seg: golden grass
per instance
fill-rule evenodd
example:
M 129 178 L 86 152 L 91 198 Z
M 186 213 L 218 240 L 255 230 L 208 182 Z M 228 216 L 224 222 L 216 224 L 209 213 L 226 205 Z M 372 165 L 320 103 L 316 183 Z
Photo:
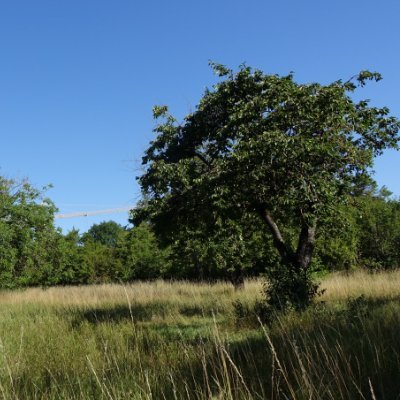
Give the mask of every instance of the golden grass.
M 230 283 L 222 282 L 213 284 L 176 281 L 168 281 L 140 282 L 129 284 L 106 284 L 86 286 L 72 286 L 43 288 L 31 288 L 19 290 L 0 290 L 0 305 L 33 304 L 51 306 L 88 306 L 111 305 L 133 303 L 147 304 L 157 302 L 168 304 L 186 304 L 189 298 L 191 303 L 201 304 L 205 302 L 209 304 L 217 302 L 227 305 L 237 299 L 247 303 L 259 299 L 262 289 L 262 279 L 248 280 L 243 291 L 235 291 Z M 370 273 L 363 271 L 358 271 L 347 273 L 333 273 L 323 279 L 320 288 L 326 290 L 321 299 L 325 301 L 341 300 L 362 295 L 371 297 L 394 298 L 400 296 L 400 270 L 390 272 Z
M 199 305 L 209 308 L 223 309 L 231 308 L 233 301 L 239 300 L 245 304 L 250 303 L 261 295 L 262 280 L 248 280 L 244 291 L 235 291 L 232 285 L 226 282 L 221 282 L 213 284 L 201 283 L 194 284 L 189 282 L 179 281 L 166 281 L 158 280 L 153 282 L 140 282 L 129 284 L 108 284 L 85 286 L 74 286 L 43 288 L 29 288 L 21 290 L 6 290 L 0 291 L 0 305 L 22 305 L 26 304 L 62 307 L 95 307 L 136 304 L 140 304 L 144 306 L 154 304 L 163 304 L 167 307 L 177 307 L 191 305 Z
M 400 270 L 385 272 L 370 273 L 361 270 L 349 273 L 334 273 L 325 278 L 321 283 L 321 289 L 327 289 L 321 299 L 325 301 L 330 301 L 347 299 L 351 297 L 358 297 L 362 295 L 373 298 L 385 298 L 387 299 L 400 297 Z

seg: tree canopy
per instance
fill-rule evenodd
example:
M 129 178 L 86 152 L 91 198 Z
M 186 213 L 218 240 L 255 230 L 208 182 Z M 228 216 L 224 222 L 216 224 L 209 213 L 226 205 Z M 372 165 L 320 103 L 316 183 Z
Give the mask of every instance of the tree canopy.
M 47 198 L 43 196 L 43 192 L 31 186 L 27 180 L 17 181 L 0 177 L 0 285 L 10 287 L 30 282 L 45 281 L 47 272 L 51 269 L 53 260 L 51 250 L 54 246 L 55 240 L 55 232 L 53 224 L 53 219 L 55 208 L 54 204 Z
M 255 215 L 260 219 L 272 237 L 281 259 L 290 288 L 288 298 L 279 302 L 306 303 L 315 291 L 307 278 L 313 252 L 317 227 L 335 218 L 336 206 L 345 201 L 356 187 L 356 183 L 369 175 L 374 156 L 379 155 L 387 148 L 398 148 L 400 122 L 386 108 L 372 107 L 367 100 L 355 101 L 351 94 L 371 80 L 380 81 L 379 73 L 364 71 L 346 81 L 339 80 L 327 85 L 316 83 L 302 84 L 295 82 L 293 73 L 286 76 L 270 75 L 243 65 L 236 73 L 222 65 L 211 64 L 222 80 L 203 95 L 196 109 L 180 123 L 169 114 L 166 106 L 154 107 L 154 117 L 159 121 L 154 131 L 157 135 L 143 156 L 144 174 L 138 178 L 145 198 L 133 215 L 134 223 L 149 219 L 160 235 L 172 242 L 176 241 L 183 232 L 194 231 L 199 226 L 206 237 L 210 228 L 237 225 L 236 232 L 239 242 L 246 225 L 242 222 Z M 295 235 L 285 236 L 285 225 L 295 226 Z M 284 280 L 280 272 L 277 280 Z
M 124 231 L 124 228 L 119 224 L 114 221 L 104 221 L 98 224 L 93 224 L 85 234 L 83 235 L 82 240 L 87 241 L 91 240 L 102 244 L 111 247 L 116 247 L 119 237 Z

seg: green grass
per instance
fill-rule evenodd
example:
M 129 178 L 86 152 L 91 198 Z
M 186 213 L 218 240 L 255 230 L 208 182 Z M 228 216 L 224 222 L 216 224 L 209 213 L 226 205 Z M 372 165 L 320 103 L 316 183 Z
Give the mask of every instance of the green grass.
M 235 292 L 228 284 L 206 285 L 161 282 L 133 284 L 128 286 L 110 285 L 25 290 L 16 292 L 4 291 L 0 293 L 0 398 L 9 399 L 333 399 L 400 399 L 400 273 L 374 275 L 358 274 L 349 276 L 335 275 L 325 278 L 323 285 L 327 290 L 314 306 L 302 314 L 290 314 L 280 317 L 270 326 L 261 326 L 251 311 L 253 304 L 260 298 L 261 282 L 248 282 L 244 291 Z M 240 301 L 245 314 L 238 319 L 233 306 Z

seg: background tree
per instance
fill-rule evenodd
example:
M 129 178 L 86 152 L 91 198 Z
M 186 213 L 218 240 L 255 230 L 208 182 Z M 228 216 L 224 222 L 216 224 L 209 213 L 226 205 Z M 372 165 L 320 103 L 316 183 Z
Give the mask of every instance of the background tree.
M 123 266 L 121 265 L 121 261 L 115 248 L 107 246 L 95 241 L 87 241 L 81 249 L 82 259 L 82 264 L 81 268 L 89 274 L 89 279 L 88 283 L 106 283 L 120 281 L 123 277 Z
M 53 224 L 55 205 L 43 195 L 45 188 L 41 191 L 32 187 L 27 180 L 19 182 L 1 177 L 0 178 L 0 285 L 4 287 L 10 287 L 22 285 L 34 285 L 42 281 L 52 268 L 52 253 L 54 249 L 56 231 Z
M 351 199 L 347 204 L 339 205 L 336 209 L 336 214 L 334 219 L 327 221 L 325 225 L 320 227 L 318 236 L 315 243 L 315 254 L 313 260 L 313 270 L 318 271 L 325 272 L 346 270 L 347 271 L 358 267 L 359 263 L 358 250 L 360 234 L 358 224 L 357 226 L 358 211 L 352 204 Z
M 371 107 L 366 100 L 355 102 L 350 95 L 369 80 L 381 80 L 380 74 L 365 71 L 346 82 L 340 80 L 328 85 L 296 83 L 291 74 L 287 76 L 268 75 L 243 65 L 236 74 L 223 66 L 214 64 L 214 69 L 223 80 L 205 93 L 195 112 L 187 116 L 181 125 L 172 117 L 165 106 L 154 108 L 154 118 L 162 119 L 155 129 L 157 136 L 145 153 L 143 160 L 146 171 L 139 179 L 146 200 L 133 214 L 134 223 L 149 219 L 159 234 L 171 235 L 185 227 L 202 227 L 205 236 L 218 219 L 240 221 L 257 215 L 272 236 L 274 245 L 280 256 L 281 266 L 272 269 L 269 278 L 271 285 L 265 290 L 270 303 L 280 309 L 292 305 L 297 308 L 306 307 L 317 290 L 310 279 L 310 266 L 318 227 L 334 219 L 336 205 L 346 201 L 358 177 L 368 175 L 374 156 L 381 154 L 386 147 L 397 148 L 399 121 L 390 115 L 387 108 Z M 294 235 L 285 235 L 286 226 L 293 227 L 294 231 Z
M 382 190 L 357 198 L 355 203 L 356 223 L 359 232 L 358 245 L 358 256 L 360 265 L 373 270 L 391 269 L 399 267 L 400 263 L 400 203 L 390 197 L 391 193 L 385 188 L 380 189 Z
M 104 221 L 100 223 L 92 225 L 87 232 L 82 235 L 82 241 L 85 242 L 92 240 L 93 241 L 109 247 L 116 247 L 118 241 L 120 236 L 124 233 L 124 228 L 119 224 L 114 221 Z
M 117 253 L 122 265 L 123 273 L 122 271 L 123 280 L 128 281 L 153 279 L 168 276 L 169 262 L 168 258 L 169 252 L 169 248 L 163 249 L 161 248 L 156 237 L 148 224 L 143 223 L 129 230 L 128 230 L 118 245 Z
M 86 284 L 91 283 L 94 279 L 94 272 L 91 265 L 85 264 L 84 255 L 85 249 L 83 248 L 81 237 L 78 230 L 73 229 L 64 235 L 58 233 L 52 264 L 53 268 L 51 275 L 48 279 L 49 281 L 48 285 L 63 285 Z

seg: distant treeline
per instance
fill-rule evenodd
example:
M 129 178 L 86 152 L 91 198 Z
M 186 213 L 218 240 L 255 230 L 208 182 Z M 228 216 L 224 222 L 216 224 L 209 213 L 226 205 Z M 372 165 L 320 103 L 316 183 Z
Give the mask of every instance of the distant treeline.
M 234 226 L 225 226 L 223 230 L 218 228 L 207 233 L 193 231 L 174 241 L 155 235 L 150 224 L 145 223 L 127 229 L 112 221 L 93 225 L 88 232 L 81 234 L 75 229 L 64 235 L 54 227 L 54 214 L 56 210 L 52 202 L 42 196 L 45 191 L 35 189 L 27 182 L 18 182 L 0 177 L 0 287 L 7 288 L 26 286 L 41 286 L 135 281 L 160 278 L 173 279 L 206 280 L 226 279 L 234 282 L 244 277 L 262 275 L 266 270 L 279 264 L 279 257 L 269 236 L 262 227 L 260 221 L 247 221 L 247 230 L 241 230 L 240 235 L 236 234 Z M 373 270 L 392 269 L 400 266 L 400 201 L 392 198 L 386 189 L 376 190 L 376 186 L 371 185 L 350 197 L 346 206 L 340 206 L 336 211 L 337 219 L 318 233 L 312 269 L 316 272 L 362 268 Z M 296 237 L 296 230 L 289 225 L 286 235 Z

